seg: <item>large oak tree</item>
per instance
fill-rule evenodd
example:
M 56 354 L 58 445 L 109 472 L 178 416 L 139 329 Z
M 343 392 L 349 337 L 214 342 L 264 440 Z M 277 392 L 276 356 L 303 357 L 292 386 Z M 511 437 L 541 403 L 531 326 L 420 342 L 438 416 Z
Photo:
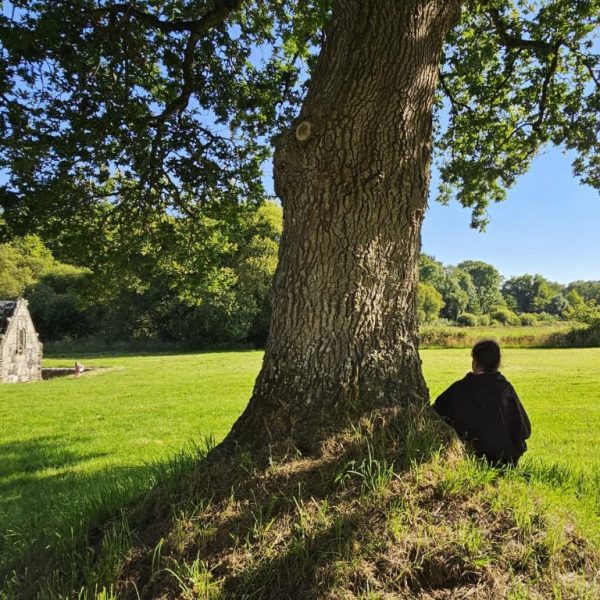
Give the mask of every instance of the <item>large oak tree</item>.
M 584 183 L 600 188 L 599 128 L 600 80 L 597 34 L 600 11 L 598 0 L 562 0 L 531 2 L 523 0 L 272 0 L 185 0 L 112 2 L 105 0 L 17 0 L 5 4 L 0 23 L 0 167 L 4 173 L 1 195 L 5 232 L 37 231 L 48 236 L 62 227 L 79 227 L 88 234 L 108 219 L 126 229 L 131 222 L 149 223 L 170 214 L 234 219 L 237 210 L 261 198 L 260 168 L 273 146 L 275 190 L 284 208 L 284 228 L 275 283 L 274 311 L 264 363 L 251 400 L 228 440 L 247 443 L 290 437 L 301 450 L 310 450 L 340 418 L 387 405 L 422 405 L 428 399 L 417 350 L 416 295 L 420 228 L 427 203 L 432 153 L 436 149 L 442 181 L 439 197 L 443 202 L 454 196 L 473 211 L 473 225 L 484 225 L 486 204 L 499 200 L 547 142 L 572 151 L 574 172 Z

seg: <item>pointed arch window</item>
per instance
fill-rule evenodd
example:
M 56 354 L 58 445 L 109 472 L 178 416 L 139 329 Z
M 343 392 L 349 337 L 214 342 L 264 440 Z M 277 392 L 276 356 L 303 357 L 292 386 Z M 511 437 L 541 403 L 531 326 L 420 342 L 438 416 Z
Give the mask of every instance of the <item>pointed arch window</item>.
M 27 341 L 27 328 L 25 323 L 21 322 L 18 324 L 17 335 L 17 343 L 16 347 L 17 351 L 17 354 L 22 354 L 25 352 Z

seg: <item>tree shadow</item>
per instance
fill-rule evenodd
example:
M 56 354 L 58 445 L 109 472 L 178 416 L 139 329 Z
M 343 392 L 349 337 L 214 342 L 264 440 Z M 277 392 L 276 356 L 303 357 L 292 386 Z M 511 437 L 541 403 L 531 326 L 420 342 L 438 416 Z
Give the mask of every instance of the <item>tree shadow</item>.
M 0 455 L 3 459 L 0 463 L 0 479 L 18 474 L 30 474 L 48 469 L 57 469 L 71 467 L 81 462 L 107 455 L 99 453 L 83 453 L 74 451 L 68 446 L 74 442 L 86 442 L 86 438 L 80 437 L 74 438 L 55 435 L 53 436 L 43 436 L 22 440 L 16 440 L 0 443 Z
M 80 466 L 91 460 L 106 457 L 109 453 L 78 451 L 71 448 L 73 442 L 84 443 L 89 439 L 85 437 L 40 436 L 32 439 L 11 441 L 0 444 L 0 543 L 0 587 L 12 570 L 30 562 L 43 561 L 45 556 L 61 547 L 65 547 L 78 537 L 84 539 L 87 530 L 112 516 L 136 497 L 135 491 L 148 479 L 148 467 L 105 467 L 92 472 L 79 470 Z
M 235 451 L 218 448 L 171 490 L 171 499 L 164 496 L 164 481 L 149 494 L 137 515 L 152 515 L 152 520 L 136 523 L 137 541 L 136 559 L 128 564 L 123 572 L 119 592 L 126 598 L 135 598 L 138 591 L 145 597 L 169 597 L 175 585 L 170 569 L 156 570 L 155 547 L 159 544 L 164 557 L 172 556 L 173 563 L 201 561 L 208 565 L 217 557 L 223 558 L 245 547 L 260 555 L 260 530 L 296 522 L 304 506 L 316 511 L 330 501 L 359 509 L 338 514 L 331 525 L 297 539 L 288 531 L 289 548 L 234 573 L 226 566 L 220 566 L 210 575 L 224 582 L 222 590 L 226 597 L 285 598 L 311 598 L 325 590 L 317 572 L 338 556 L 351 555 L 357 524 L 366 520 L 370 505 L 360 499 L 377 495 L 377 485 L 384 486 L 406 474 L 417 464 L 426 462 L 445 445 L 452 433 L 438 419 L 426 416 L 418 429 L 424 438 L 410 440 L 410 420 L 396 427 L 401 418 L 397 413 L 394 418 L 371 427 L 371 423 L 365 432 L 342 433 L 334 448 L 313 457 L 278 455 L 266 450 L 262 455 L 239 448 Z M 187 544 L 183 555 L 169 545 L 169 533 L 178 530 L 177 520 L 189 508 L 194 514 L 200 536 Z M 177 516 L 170 508 L 176 503 L 178 507 Z
M 32 486 L 28 496 L 48 505 L 41 511 L 34 501 L 31 513 L 37 513 L 37 523 L 30 519 L 26 529 L 0 537 L 0 559 L 6 563 L 0 570 L 0 582 L 13 569 L 17 574 L 17 589 L 35 595 L 37 585 L 50 575 L 64 569 L 66 558 L 79 586 L 89 579 L 94 560 L 102 567 L 104 541 L 121 521 L 118 515 L 124 515 L 126 525 L 135 529 L 133 554 L 136 558 L 124 565 L 119 598 L 136 597 L 137 590 L 145 597 L 156 597 L 173 591 L 173 579 L 164 568 L 158 576 L 155 571 L 154 549 L 177 528 L 179 515 L 187 511 L 193 512 L 201 530 L 210 529 L 210 537 L 193 541 L 182 557 L 166 542 L 162 551 L 174 559 L 211 561 L 213 556 L 228 555 L 243 540 L 254 547 L 258 542 L 253 533 L 261 520 L 292 521 L 297 518 L 299 506 L 326 502 L 330 495 L 359 498 L 378 469 L 385 470 L 394 462 L 392 477 L 399 477 L 415 464 L 428 460 L 447 440 L 448 429 L 438 420 L 421 415 L 416 425 L 400 409 L 387 416 L 368 415 L 366 426 L 341 426 L 327 437 L 327 446 L 319 456 L 302 456 L 292 447 L 271 448 L 265 443 L 260 451 L 237 447 L 218 447 L 210 453 L 183 453 L 169 460 L 132 469 L 106 468 L 94 473 L 52 473 L 36 482 L 36 474 L 49 466 L 76 466 L 78 462 L 91 458 L 55 449 L 61 439 L 40 439 L 6 448 L 12 452 L 14 464 L 21 466 L 22 486 Z M 258 597 L 276 597 L 280 590 L 305 589 L 307 598 L 316 584 L 322 563 L 302 559 L 320 546 L 344 554 L 352 541 L 355 516 L 349 514 L 340 519 L 330 528 L 295 544 L 294 548 L 250 567 L 235 576 L 226 571 L 216 574 L 228 579 L 224 589 L 235 595 L 237 589 L 257 589 Z M 56 532 L 68 529 L 70 538 L 64 544 L 57 539 Z M 267 596 L 258 592 L 262 584 L 269 586 Z M 14 551 L 14 539 L 23 541 L 22 547 Z M 231 511 L 233 499 L 238 509 Z

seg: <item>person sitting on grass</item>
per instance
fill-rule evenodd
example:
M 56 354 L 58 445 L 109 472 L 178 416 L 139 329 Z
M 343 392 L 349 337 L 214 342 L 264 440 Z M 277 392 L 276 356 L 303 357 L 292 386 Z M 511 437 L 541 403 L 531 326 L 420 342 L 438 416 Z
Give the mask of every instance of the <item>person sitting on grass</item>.
M 513 387 L 498 370 L 501 358 L 499 345 L 494 340 L 486 340 L 476 343 L 472 350 L 472 371 L 462 379 L 454 383 L 437 398 L 433 407 L 444 420 L 453 426 L 460 438 L 471 446 L 477 455 L 484 457 L 494 466 L 516 466 L 520 458 L 527 448 L 525 440 L 531 436 L 531 427 L 529 419 Z

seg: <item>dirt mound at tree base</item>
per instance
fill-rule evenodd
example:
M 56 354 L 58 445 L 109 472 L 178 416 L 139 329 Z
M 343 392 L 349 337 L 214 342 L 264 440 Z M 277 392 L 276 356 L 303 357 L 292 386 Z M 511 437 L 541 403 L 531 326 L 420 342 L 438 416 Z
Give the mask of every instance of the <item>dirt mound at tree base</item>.
M 547 499 L 541 489 L 517 471 L 501 472 L 465 456 L 456 442 L 448 442 L 444 428 L 422 415 L 408 419 L 399 410 L 365 417 L 359 426 L 330 437 L 318 457 L 304 458 L 282 447 L 257 455 L 241 450 L 211 455 L 170 498 L 158 489 L 141 511 L 147 524 L 138 528 L 136 546 L 128 552 L 114 589 L 118 598 L 294 598 L 422 598 L 600 598 L 598 547 L 582 535 L 567 510 Z

